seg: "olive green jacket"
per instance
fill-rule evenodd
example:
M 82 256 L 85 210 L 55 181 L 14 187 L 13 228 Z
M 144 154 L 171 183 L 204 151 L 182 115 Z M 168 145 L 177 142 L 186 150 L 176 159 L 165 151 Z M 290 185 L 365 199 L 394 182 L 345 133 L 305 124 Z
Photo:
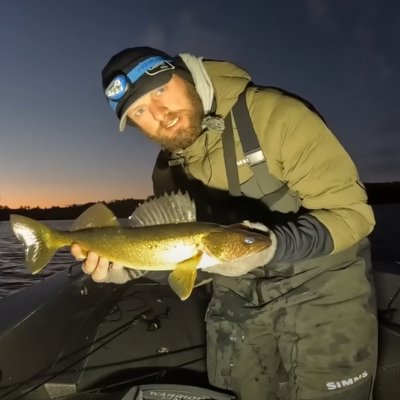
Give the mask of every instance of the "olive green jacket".
M 298 206 L 307 209 L 330 233 L 333 243 L 333 253 L 339 252 L 352 246 L 364 239 L 372 230 L 375 223 L 372 209 L 367 203 L 367 196 L 363 185 L 360 181 L 355 165 L 346 151 L 318 115 L 307 107 L 304 103 L 277 90 L 269 88 L 248 87 L 246 94 L 248 106 L 252 122 L 268 165 L 269 172 L 279 180 L 286 183 L 291 192 L 295 193 L 299 200 Z M 221 133 L 209 129 L 198 138 L 194 144 L 178 154 L 185 159 L 185 171 L 209 187 L 224 190 L 228 189 L 222 145 Z M 236 102 L 240 93 L 244 90 L 250 81 L 250 76 L 241 68 L 231 63 L 218 61 L 203 61 L 214 87 L 216 102 L 216 114 L 225 118 L 229 113 Z M 238 172 L 241 185 L 248 182 L 253 175 L 249 165 L 242 161 L 244 156 L 237 132 L 235 133 L 236 158 L 238 162 Z M 243 193 L 248 197 L 260 198 L 260 193 Z

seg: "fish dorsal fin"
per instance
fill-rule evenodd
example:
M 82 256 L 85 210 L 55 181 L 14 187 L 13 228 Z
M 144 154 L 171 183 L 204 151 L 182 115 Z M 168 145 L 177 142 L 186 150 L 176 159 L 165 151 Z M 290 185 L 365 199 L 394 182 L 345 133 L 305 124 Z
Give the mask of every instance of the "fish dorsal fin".
M 176 193 L 166 194 L 160 197 L 148 200 L 137 207 L 129 219 L 130 219 L 130 226 L 144 226 L 191 222 L 196 221 L 196 211 L 194 202 L 190 197 L 188 193 L 183 194 L 180 190 Z
M 169 276 L 168 279 L 170 286 L 174 291 L 182 300 L 186 300 L 190 295 L 192 293 L 197 275 L 197 266 L 199 265 L 202 255 L 201 251 L 192 258 L 183 261 L 179 263 Z
M 71 227 L 71 231 L 79 230 L 89 228 L 94 228 L 110 226 L 118 226 L 120 225 L 116 217 L 112 211 L 108 207 L 102 203 L 96 203 L 84 211 L 74 222 Z

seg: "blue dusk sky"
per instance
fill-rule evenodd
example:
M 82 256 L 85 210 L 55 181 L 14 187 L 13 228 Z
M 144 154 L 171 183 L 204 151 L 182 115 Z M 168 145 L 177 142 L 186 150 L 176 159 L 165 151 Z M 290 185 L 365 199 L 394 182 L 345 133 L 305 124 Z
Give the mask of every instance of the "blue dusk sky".
M 183 51 L 208 58 L 225 59 L 238 64 L 250 73 L 255 83 L 281 87 L 308 99 L 320 110 L 330 127 L 356 162 L 363 182 L 400 181 L 400 2 L 396 0 L 246 0 L 182 1 L 86 0 L 16 0 L 2 2 L 0 16 L 0 205 L 12 207 L 65 205 L 92 201 L 147 197 L 151 192 L 151 171 L 159 147 L 131 128 L 119 134 L 116 118 L 106 102 L 101 89 L 100 72 L 107 60 L 115 53 L 127 47 L 147 45 L 161 49 L 173 55 Z

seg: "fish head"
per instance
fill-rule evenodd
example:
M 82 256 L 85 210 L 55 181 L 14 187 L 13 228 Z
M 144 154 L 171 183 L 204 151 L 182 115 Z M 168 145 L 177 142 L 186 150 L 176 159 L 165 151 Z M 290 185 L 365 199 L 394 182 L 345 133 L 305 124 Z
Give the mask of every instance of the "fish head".
M 269 248 L 273 244 L 268 233 L 260 233 L 250 230 L 230 227 L 226 227 L 225 229 L 209 233 L 205 238 L 204 236 L 202 243 L 206 251 L 215 258 L 222 262 L 228 262 L 237 260 L 260 252 Z

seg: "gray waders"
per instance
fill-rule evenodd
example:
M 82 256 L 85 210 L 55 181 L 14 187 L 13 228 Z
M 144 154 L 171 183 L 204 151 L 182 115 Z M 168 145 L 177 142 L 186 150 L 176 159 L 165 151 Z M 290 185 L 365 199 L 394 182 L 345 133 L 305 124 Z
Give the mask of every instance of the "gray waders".
M 230 278 L 213 274 L 213 294 L 206 314 L 208 371 L 210 383 L 219 388 L 232 390 L 240 400 L 306 400 L 370 400 L 377 362 L 377 325 L 368 240 L 337 254 L 294 263 L 280 263 L 258 268 L 239 278 Z M 235 205 L 231 200 L 252 200 L 251 209 L 239 207 L 238 211 L 251 211 L 260 216 L 264 211 L 253 203 L 263 205 L 263 209 L 285 214 L 298 212 L 302 201 L 284 184 L 270 174 L 249 116 L 244 92 L 225 121 L 226 129 L 222 137 L 230 195 L 230 205 Z M 199 214 L 203 212 L 202 218 L 225 224 L 215 218 L 230 213 L 230 207 L 223 206 L 223 212 L 209 214 L 208 203 L 216 204 L 219 194 L 187 175 L 176 160 L 168 161 L 164 154 L 160 153 L 153 175 L 154 193 L 158 195 L 171 190 L 188 190 L 195 199 Z M 237 173 L 233 131 L 234 125 L 238 133 L 245 155 L 254 175 L 250 180 L 240 185 Z
M 206 316 L 207 327 L 208 369 L 210 383 L 217 387 L 231 390 L 242 400 L 308 399 L 323 400 L 370 400 L 377 365 L 377 325 L 375 299 L 372 282 L 369 248 L 369 241 L 365 241 L 341 253 L 292 264 L 276 264 L 255 270 L 243 277 L 231 278 L 215 275 L 213 280 L 214 292 Z M 233 117 L 228 115 L 223 139 L 224 153 L 230 192 L 233 196 L 244 195 L 261 199 L 270 209 L 285 213 L 299 211 L 300 200 L 285 185 L 270 174 L 249 117 L 244 91 L 233 109 Z M 233 121 L 236 126 L 247 161 L 255 175 L 243 185 L 239 184 L 234 147 Z

